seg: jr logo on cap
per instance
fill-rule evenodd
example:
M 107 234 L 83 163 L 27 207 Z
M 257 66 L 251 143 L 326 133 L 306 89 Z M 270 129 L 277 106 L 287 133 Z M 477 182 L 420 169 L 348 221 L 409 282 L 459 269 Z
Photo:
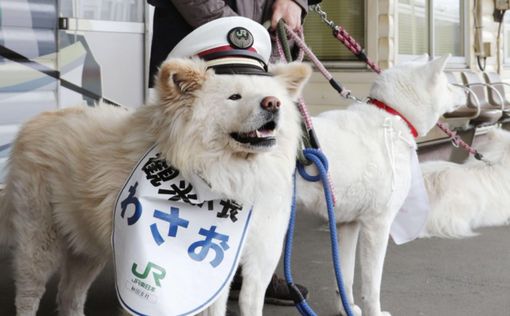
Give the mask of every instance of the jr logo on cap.
M 237 27 L 230 30 L 227 36 L 228 41 L 233 47 L 241 49 L 245 49 L 249 48 L 253 45 L 254 41 L 253 35 L 246 29 L 242 27 Z

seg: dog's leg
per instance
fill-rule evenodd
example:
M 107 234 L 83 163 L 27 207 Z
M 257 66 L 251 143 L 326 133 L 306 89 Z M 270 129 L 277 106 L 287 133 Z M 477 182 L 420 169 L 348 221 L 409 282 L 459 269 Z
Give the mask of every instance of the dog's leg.
M 72 254 L 68 252 L 66 257 L 64 263 L 58 288 L 57 302 L 59 311 L 59 315 L 66 316 L 80 316 L 84 315 L 84 307 L 89 287 L 103 268 L 106 263 L 101 259 L 96 260 L 83 256 Z
M 60 250 L 54 235 L 31 231 L 32 235 L 24 237 L 19 237 L 17 247 L 14 252 L 14 268 L 16 292 L 15 303 L 18 316 L 35 316 L 39 306 L 40 300 L 45 291 L 46 283 L 59 266 L 60 260 Z
M 360 234 L 360 248 L 361 280 L 361 288 L 363 304 L 363 316 L 390 316 L 389 312 L 381 312 L 380 297 L 380 292 L 384 260 L 388 242 L 391 221 L 386 218 L 372 218 L 368 221 L 362 222 Z
M 51 209 L 46 188 L 38 175 L 32 175 L 22 174 L 18 179 L 24 179 L 31 185 L 26 187 L 20 186 L 19 190 L 13 193 L 13 203 L 15 210 L 13 221 L 16 233 L 16 246 L 13 254 L 14 274 L 16 290 L 15 304 L 18 316 L 36 315 L 41 298 L 45 291 L 45 285 L 53 273 L 59 268 L 61 259 L 61 245 L 53 225 L 53 219 L 51 215 Z
M 227 287 L 219 296 L 217 300 L 207 309 L 198 315 L 203 316 L 223 316 L 226 314 L 228 297 L 229 291 L 229 287 Z
M 351 309 L 356 316 L 361 316 L 361 310 L 358 306 L 354 304 L 353 285 L 355 269 L 356 249 L 360 228 L 359 222 L 354 222 L 350 223 L 343 223 L 338 226 L 338 234 L 340 253 L 341 267 L 346 293 Z M 339 298 L 339 307 L 341 315 L 346 315 L 346 314 L 341 301 Z
M 271 279 L 272 274 L 276 268 L 276 263 L 270 268 L 264 269 L 264 267 L 258 267 L 250 265 L 243 265 L 242 274 L 243 282 L 239 298 L 239 303 L 242 316 L 262 316 L 262 312 L 264 303 L 264 298 L 267 287 Z
M 290 209 L 291 192 L 287 192 L 278 204 L 273 201 L 264 201 L 268 204 L 256 206 L 253 211 L 253 220 L 243 254 L 242 261 L 242 273 L 243 281 L 239 299 L 240 310 L 243 316 L 262 316 L 265 294 L 267 287 L 276 268 L 280 257 L 286 230 L 289 221 Z

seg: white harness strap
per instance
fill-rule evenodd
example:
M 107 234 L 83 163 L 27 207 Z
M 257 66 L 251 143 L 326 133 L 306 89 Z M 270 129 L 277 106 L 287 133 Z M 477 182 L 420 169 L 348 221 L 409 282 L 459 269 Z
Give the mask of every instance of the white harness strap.
M 390 167 L 392 173 L 391 190 L 392 194 L 395 190 L 395 181 L 396 169 L 395 164 L 394 141 L 393 139 L 394 131 L 392 123 L 392 118 L 389 117 L 385 118 L 383 126 L 384 130 L 384 138 L 386 150 Z M 389 199 L 387 203 L 391 203 L 391 199 Z

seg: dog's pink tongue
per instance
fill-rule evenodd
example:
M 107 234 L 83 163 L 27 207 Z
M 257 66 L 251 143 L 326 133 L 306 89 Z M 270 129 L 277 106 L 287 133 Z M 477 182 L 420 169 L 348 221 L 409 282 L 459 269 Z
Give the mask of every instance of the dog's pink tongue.
M 269 137 L 273 136 L 274 135 L 273 131 L 267 130 L 257 130 L 256 132 L 256 136 L 260 138 Z
M 263 129 L 259 130 L 255 130 L 245 134 L 247 137 L 254 138 L 260 138 L 273 137 L 274 135 L 274 131 L 270 130 Z

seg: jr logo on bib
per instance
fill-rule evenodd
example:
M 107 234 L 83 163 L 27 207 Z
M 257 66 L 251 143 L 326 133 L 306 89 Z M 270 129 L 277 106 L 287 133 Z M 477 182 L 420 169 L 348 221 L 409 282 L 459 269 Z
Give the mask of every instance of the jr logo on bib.
M 203 180 L 196 176 L 191 179 L 184 179 L 177 170 L 166 164 L 154 147 L 138 163 L 118 197 L 115 206 L 114 215 L 113 244 L 117 294 L 124 308 L 134 315 L 194 315 L 208 307 L 228 286 L 236 270 L 250 221 L 251 210 L 243 207 L 234 201 L 222 198 L 210 190 Z

